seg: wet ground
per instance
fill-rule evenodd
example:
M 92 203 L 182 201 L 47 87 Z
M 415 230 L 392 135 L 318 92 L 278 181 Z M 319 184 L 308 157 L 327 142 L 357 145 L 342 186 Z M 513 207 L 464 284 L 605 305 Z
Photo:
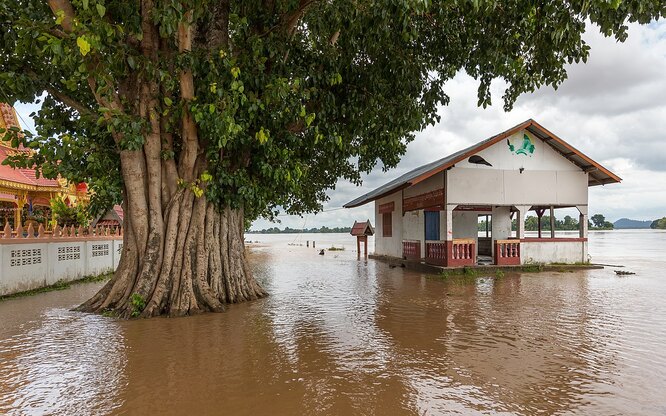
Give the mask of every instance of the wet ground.
M 666 232 L 618 232 L 593 234 L 589 239 L 593 261 L 625 265 L 637 275 L 618 277 L 611 268 L 570 273 L 510 274 L 438 280 L 371 260 L 356 260 L 354 241 L 347 235 L 293 236 L 247 236 L 263 243 L 252 250 L 251 259 L 256 275 L 272 296 L 256 302 L 232 306 L 226 313 L 176 319 L 157 319 L 126 322 L 68 311 L 91 295 L 100 284 L 79 285 L 67 290 L 0 302 L 0 414 L 94 414 L 307 415 L 564 414 L 666 414 L 666 275 Z M 318 250 L 334 244 L 347 250 L 317 255 Z M 317 250 L 295 245 L 312 238 L 317 239 Z

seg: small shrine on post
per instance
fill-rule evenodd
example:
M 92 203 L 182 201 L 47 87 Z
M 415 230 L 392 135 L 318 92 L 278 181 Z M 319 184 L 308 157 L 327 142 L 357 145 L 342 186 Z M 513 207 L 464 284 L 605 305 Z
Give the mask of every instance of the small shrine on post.
M 352 236 L 356 236 L 357 240 L 357 251 L 359 258 L 361 251 L 360 249 L 362 241 L 364 244 L 364 254 L 367 258 L 368 252 L 367 248 L 368 236 L 374 235 L 374 230 L 369 219 L 365 222 L 361 222 L 355 221 L 355 222 L 350 232 Z

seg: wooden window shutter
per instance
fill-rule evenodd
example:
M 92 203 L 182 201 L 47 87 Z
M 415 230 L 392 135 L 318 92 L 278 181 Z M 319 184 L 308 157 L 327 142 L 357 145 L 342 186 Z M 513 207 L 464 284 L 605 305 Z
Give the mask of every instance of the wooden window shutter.
M 392 212 L 386 212 L 382 214 L 382 223 L 383 237 L 392 237 Z

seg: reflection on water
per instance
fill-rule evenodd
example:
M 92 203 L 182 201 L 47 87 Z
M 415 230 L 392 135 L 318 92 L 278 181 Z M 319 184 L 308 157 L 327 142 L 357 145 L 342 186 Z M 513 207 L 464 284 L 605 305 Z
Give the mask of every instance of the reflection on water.
M 68 290 L 0 303 L 0 414 L 330 414 L 529 414 L 542 413 L 607 414 L 665 414 L 666 324 L 666 282 L 664 277 L 666 233 L 632 231 L 592 234 L 589 244 L 593 261 L 625 265 L 638 275 L 619 278 L 609 269 L 571 273 L 508 274 L 503 277 L 481 276 L 471 282 L 431 280 L 420 274 L 372 261 L 356 260 L 354 239 L 346 235 L 290 236 L 248 236 L 263 243 L 252 250 L 251 259 L 256 274 L 271 294 L 269 298 L 232 307 L 227 312 L 180 319 L 158 319 L 127 322 L 70 312 L 68 308 L 92 294 L 99 285 L 84 285 Z M 316 237 L 318 248 L 344 244 L 348 250 L 317 255 L 318 249 L 287 245 Z

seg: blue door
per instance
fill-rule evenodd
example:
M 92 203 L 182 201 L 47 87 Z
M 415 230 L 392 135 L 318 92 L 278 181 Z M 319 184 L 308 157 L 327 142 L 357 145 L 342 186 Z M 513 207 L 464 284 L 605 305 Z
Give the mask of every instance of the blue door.
M 425 240 L 440 240 L 440 213 L 437 211 L 425 211 Z

